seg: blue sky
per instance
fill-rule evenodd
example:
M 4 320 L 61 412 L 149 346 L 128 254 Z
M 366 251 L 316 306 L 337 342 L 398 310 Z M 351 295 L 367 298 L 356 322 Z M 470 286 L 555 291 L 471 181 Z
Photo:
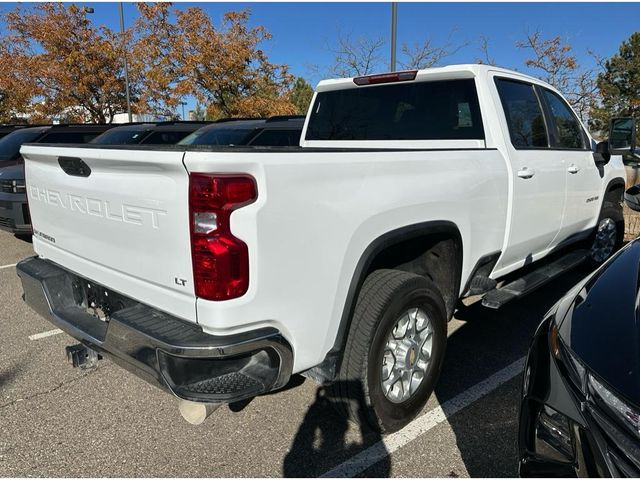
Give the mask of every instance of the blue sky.
M 640 29 L 640 3 L 398 3 L 398 44 L 420 42 L 429 37 L 437 44 L 444 44 L 455 29 L 450 41 L 457 44 L 470 43 L 445 60 L 445 64 L 474 62 L 480 56 L 479 39 L 482 34 L 489 38 L 491 55 L 499 65 L 529 71 L 523 64 L 526 53 L 516 48 L 514 43 L 525 36 L 527 30 L 541 29 L 545 36 L 562 35 L 572 44 L 580 62 L 591 63 L 586 53 L 589 48 L 601 56 L 610 56 L 616 52 L 621 42 Z M 338 32 L 375 37 L 382 36 L 388 41 L 390 36 L 390 3 L 207 3 L 175 3 L 176 8 L 198 6 L 205 9 L 217 24 L 225 11 L 249 8 L 252 12 L 251 23 L 265 26 L 273 34 L 273 39 L 264 45 L 272 62 L 288 64 L 292 73 L 307 78 L 314 85 L 323 76 L 308 67 L 318 65 L 320 73 L 332 62 L 333 54 L 326 48 L 335 43 Z M 75 2 L 94 8 L 93 20 L 115 29 L 119 28 L 118 3 Z M 138 14 L 134 3 L 125 3 L 125 24 L 130 25 Z M 5 3 L 0 6 L 0 12 L 12 9 L 16 4 Z M 387 56 L 390 48 L 388 42 L 382 51 Z M 189 101 L 187 108 L 192 108 L 193 101 Z

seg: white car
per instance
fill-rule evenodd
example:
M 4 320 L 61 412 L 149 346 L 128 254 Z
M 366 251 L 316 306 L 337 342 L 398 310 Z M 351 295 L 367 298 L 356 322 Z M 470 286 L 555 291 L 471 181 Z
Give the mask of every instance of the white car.
M 600 264 L 621 245 L 624 229 L 621 202 L 624 186 L 624 170 L 620 154 L 629 149 L 620 133 L 634 125 L 617 122 L 615 145 L 597 144 L 557 90 L 541 81 L 515 72 L 484 65 L 462 65 L 319 82 L 297 147 L 89 146 L 25 145 L 23 150 L 36 256 L 18 264 L 28 304 L 83 344 L 68 352 L 75 364 L 92 363 L 102 354 L 181 399 L 184 414 L 199 422 L 220 404 L 244 399 L 286 386 L 292 374 L 302 373 L 332 386 L 332 396 L 351 415 L 384 431 L 396 431 L 417 415 L 434 389 L 444 357 L 448 323 L 461 297 L 484 294 L 483 303 L 495 309 L 585 260 Z M 497 289 L 497 281 L 535 262 L 541 267 Z

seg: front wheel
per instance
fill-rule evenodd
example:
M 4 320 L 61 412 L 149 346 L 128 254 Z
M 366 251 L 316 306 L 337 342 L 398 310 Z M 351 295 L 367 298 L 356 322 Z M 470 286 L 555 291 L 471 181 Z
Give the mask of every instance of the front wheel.
M 385 432 L 394 432 L 409 423 L 422 409 L 433 391 L 441 370 L 445 351 L 447 332 L 446 308 L 442 296 L 434 284 L 422 276 L 395 270 L 377 270 L 370 274 L 365 281 L 358 298 L 341 366 L 336 383 L 332 387 L 332 396 L 352 419 L 367 423 L 375 429 Z
M 606 201 L 591 239 L 591 245 L 589 253 L 590 263 L 594 266 L 599 266 L 621 248 L 624 236 L 624 217 L 621 208 L 614 203 Z

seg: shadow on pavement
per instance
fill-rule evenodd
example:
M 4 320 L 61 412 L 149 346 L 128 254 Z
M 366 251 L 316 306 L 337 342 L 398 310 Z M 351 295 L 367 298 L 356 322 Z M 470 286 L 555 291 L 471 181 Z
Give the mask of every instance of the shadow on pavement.
M 589 273 L 583 268 L 568 273 L 521 300 L 509 303 L 499 310 L 492 310 L 481 306 L 479 302 L 456 313 L 456 318 L 466 322 L 449 336 L 446 356 L 439 384 L 434 392 L 441 405 L 472 386 L 482 381 L 526 355 L 533 335 L 544 315 L 572 286 Z M 519 400 L 522 375 L 518 375 L 479 401 L 448 418 L 448 422 L 455 435 L 457 445 L 469 476 L 474 477 L 517 477 L 517 443 Z
M 12 380 L 17 376 L 21 369 L 16 365 L 15 365 L 7 369 L 0 370 L 0 393 L 4 385 Z
M 325 387 L 318 388 L 315 400 L 308 410 L 299 429 L 296 434 L 291 447 L 283 462 L 283 477 L 313 477 L 321 475 L 338 464 L 381 440 L 381 435 L 366 426 L 367 409 L 369 409 L 364 400 L 361 382 L 357 381 L 351 381 L 342 383 L 343 391 L 351 392 L 350 402 L 353 402 L 359 419 L 359 426 L 354 422 L 350 422 L 336 411 L 336 407 L 341 408 L 347 408 L 345 404 L 340 405 L 336 399 L 329 399 L 329 393 Z M 390 458 L 386 455 L 384 460 L 380 462 L 377 472 L 382 478 L 390 475 Z M 350 427 L 360 429 L 360 441 L 348 441 L 347 436 Z
M 268 392 L 262 395 L 265 396 L 278 394 L 285 391 L 296 388 L 302 385 L 307 379 L 301 375 L 293 375 L 290 379 L 286 386 L 280 389 L 273 392 Z M 228 405 L 229 409 L 235 413 L 240 412 L 246 408 L 256 397 L 252 397 L 247 399 L 236 402 L 230 403 Z
M 464 323 L 448 337 L 447 351 L 442 373 L 434 394 L 446 414 L 448 401 L 525 356 L 536 329 L 546 312 L 576 283 L 589 273 L 586 269 L 580 268 L 566 274 L 519 301 L 513 301 L 499 310 L 492 310 L 481 306 L 479 302 L 456 312 L 455 319 Z M 495 477 L 517 477 L 517 448 L 518 418 L 521 375 L 517 375 L 482 398 L 446 419 L 455 436 L 457 448 L 467 471 L 451 471 L 448 476 Z M 369 430 L 361 431 L 363 443 L 346 443 L 348 427 L 361 428 L 337 414 L 330 403 L 325 388 L 321 387 L 317 392 L 315 401 L 307 412 L 283 464 L 283 476 L 307 477 L 320 475 L 379 441 L 382 436 Z M 368 476 L 385 477 L 391 474 L 391 461 L 388 456 L 365 471 Z M 426 410 L 434 407 L 432 399 Z

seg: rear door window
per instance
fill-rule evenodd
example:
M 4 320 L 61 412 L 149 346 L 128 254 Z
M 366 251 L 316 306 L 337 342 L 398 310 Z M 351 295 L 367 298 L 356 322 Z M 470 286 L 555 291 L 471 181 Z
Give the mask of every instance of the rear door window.
M 557 138 L 552 143 L 553 147 L 565 149 L 586 149 L 585 134 L 577 118 L 574 113 L 564 100 L 555 93 L 549 90 L 543 88 L 542 91 L 550 111 L 557 133 Z
M 496 79 L 496 84 L 507 122 L 511 141 L 515 148 L 549 148 L 549 143 L 542 110 L 532 84 L 503 79 Z
M 78 143 L 80 144 L 89 142 L 100 134 L 102 132 L 53 132 L 46 135 L 41 139 L 40 138 L 39 143 Z
M 300 140 L 301 130 L 279 130 L 275 129 L 273 130 L 264 130 L 252 140 L 248 144 L 259 146 L 299 146 Z
M 156 131 L 150 135 L 141 142 L 144 144 L 175 144 L 184 138 L 193 131 Z
M 451 140 L 484 139 L 484 133 L 474 79 L 403 83 L 352 88 L 318 93 L 312 109 L 306 134 L 306 140 Z
M 143 129 L 130 129 L 119 127 L 109 130 L 95 138 L 91 143 L 105 145 L 120 145 L 139 144 L 144 138 L 148 134 L 149 130 Z
M 219 127 L 216 126 L 198 130 L 187 136 L 178 143 L 180 145 L 241 145 L 245 145 L 255 134 L 255 129 L 238 129 Z

